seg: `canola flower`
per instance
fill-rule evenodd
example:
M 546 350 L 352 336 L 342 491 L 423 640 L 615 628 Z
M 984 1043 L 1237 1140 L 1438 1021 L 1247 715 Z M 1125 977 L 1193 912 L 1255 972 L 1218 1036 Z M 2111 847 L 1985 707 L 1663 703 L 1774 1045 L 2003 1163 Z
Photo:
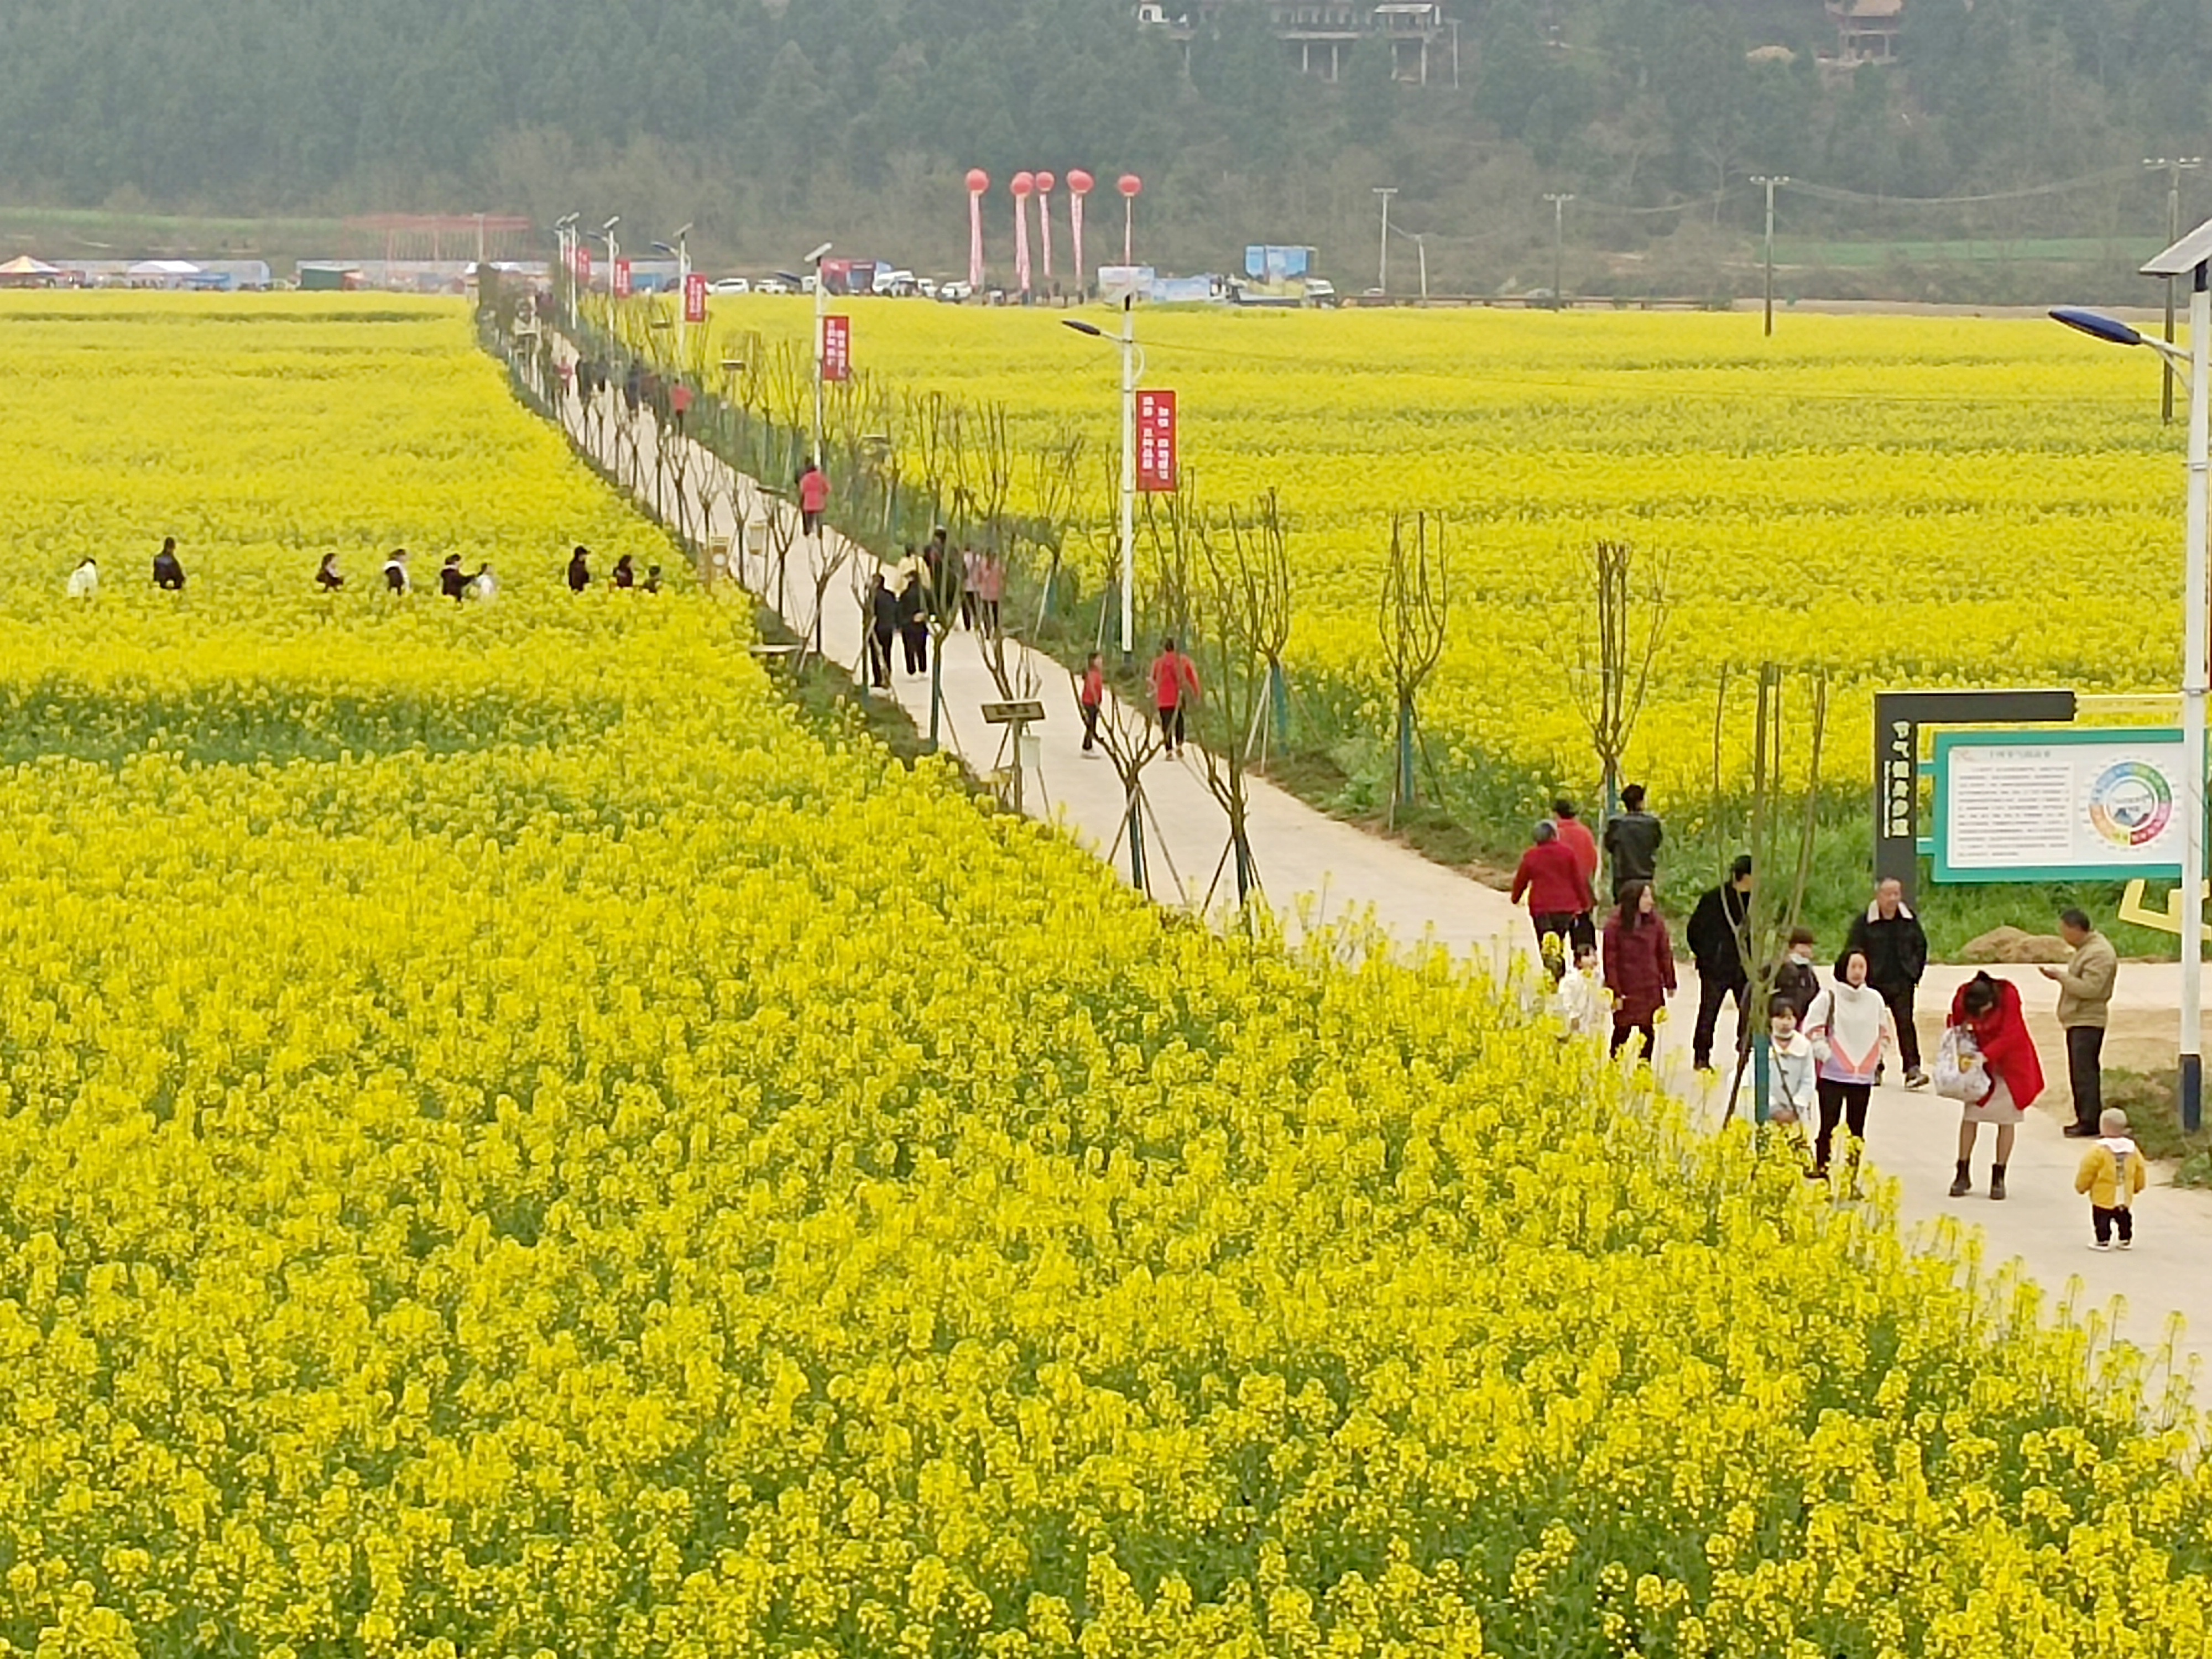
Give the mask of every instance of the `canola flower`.
M 1597 538 L 1626 538 L 1669 562 L 1674 614 L 1629 765 L 1677 801 L 1711 793 L 1713 709 L 1724 667 L 1740 689 L 1760 662 L 1830 671 L 1836 686 L 1829 775 L 1865 779 L 1871 694 L 1881 687 L 2068 685 L 2087 691 L 2170 689 L 2181 577 L 2181 428 L 2160 424 L 2155 367 L 2144 355 L 2102 350 L 2045 320 L 1787 315 L 1769 341 L 1753 315 L 1486 312 L 1244 312 L 1210 308 L 1140 313 L 1149 383 L 1178 391 L 1183 461 L 1216 507 L 1279 489 L 1293 530 L 1293 673 L 1310 688 L 1343 688 L 1372 733 L 1389 730 L 1389 700 L 1376 661 L 1375 611 L 1394 509 L 1443 513 L 1459 585 L 1450 641 L 1422 715 L 1450 769 L 1588 780 L 1595 763 L 1558 671 L 1591 599 L 1577 557 Z M 844 301 L 861 370 L 973 405 L 1003 403 L 1024 440 L 1079 426 L 1093 458 L 1118 454 L 1116 358 L 1060 326 L 1063 313 Z M 717 301 L 719 328 L 805 340 L 811 301 Z M 1102 556 L 1114 538 L 1104 467 L 1088 468 L 1090 539 Z M 1723 761 L 1729 782 L 1748 778 L 1752 756 L 1732 744 Z
M 0 427 L 11 520 L 37 518 L 21 468 L 94 469 L 88 447 L 196 456 L 135 505 L 235 525 L 242 549 L 182 605 L 125 587 L 85 609 L 8 568 L 0 936 L 0 1651 L 14 1655 L 1153 1655 L 2191 1656 L 2212 1654 L 2212 1488 L 2197 1419 L 2094 1317 L 2046 1329 L 2031 1286 L 1902 1249 L 1887 1212 L 1826 1206 L 1740 1128 L 1716 1140 L 1464 969 L 1233 941 L 1144 905 L 1048 829 L 979 811 L 933 763 L 908 770 L 854 731 L 801 722 L 750 657 L 745 616 L 695 590 L 570 600 L 556 583 L 568 538 L 653 544 L 505 395 L 456 315 L 369 322 L 343 304 L 279 318 L 118 299 L 89 322 L 0 305 L 0 341 L 35 376 L 90 362 L 113 396 L 71 452 Z M 291 526 L 319 547 L 357 511 L 416 546 L 504 514 L 515 577 L 493 610 L 310 594 Z M 260 351 L 292 349 L 334 374 L 303 434 L 295 378 L 246 372 Z M 443 410 L 439 448 L 374 389 L 407 377 Z M 425 452 L 417 493 L 375 500 L 404 432 Z M 42 530 L 55 572 L 112 531 Z M 204 433 L 217 395 L 236 455 Z

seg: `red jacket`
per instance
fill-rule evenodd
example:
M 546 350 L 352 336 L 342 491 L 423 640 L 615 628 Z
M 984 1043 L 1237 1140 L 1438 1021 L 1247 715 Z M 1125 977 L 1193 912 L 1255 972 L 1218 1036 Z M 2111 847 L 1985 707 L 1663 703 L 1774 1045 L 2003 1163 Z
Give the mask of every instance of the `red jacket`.
M 830 493 L 830 485 L 825 475 L 817 469 L 810 467 L 800 476 L 799 489 L 802 510 L 810 513 L 820 513 L 826 508 Z
M 1080 704 L 1085 708 L 1097 708 L 1103 704 L 1103 670 L 1097 667 L 1086 668 L 1082 680 L 1079 698 Z
M 1164 710 L 1176 708 L 1185 694 L 1196 695 L 1200 690 L 1195 665 L 1189 657 L 1179 652 L 1162 653 L 1152 665 L 1151 674 L 1158 708 Z
M 1987 1014 L 1969 1018 L 1963 1006 L 1966 986 L 1963 983 L 1954 994 L 1948 1024 L 1966 1026 L 1972 1033 L 1991 1075 L 2005 1084 L 2014 1106 L 2024 1111 L 2039 1098 L 2045 1085 L 2039 1054 L 2026 1024 L 2020 991 L 2009 980 L 1993 978 L 2000 997 L 1996 1009 Z
M 1604 983 L 1614 996 L 1616 1022 L 1630 1024 L 1645 1024 L 1664 1005 L 1667 994 L 1674 990 L 1676 983 L 1670 937 L 1662 919 L 1655 912 L 1631 930 L 1617 909 L 1605 924 L 1602 945 Z
M 1511 886 L 1510 901 L 1518 903 L 1526 892 L 1531 915 L 1578 915 L 1592 908 L 1590 890 L 1574 850 L 1560 841 L 1555 840 L 1533 844 L 1522 856 Z
M 1600 865 L 1599 848 L 1595 835 L 1577 818 L 1563 818 L 1555 820 L 1559 842 L 1572 849 L 1581 867 L 1585 884 L 1594 887 Z M 1583 908 L 1589 908 L 1587 902 Z

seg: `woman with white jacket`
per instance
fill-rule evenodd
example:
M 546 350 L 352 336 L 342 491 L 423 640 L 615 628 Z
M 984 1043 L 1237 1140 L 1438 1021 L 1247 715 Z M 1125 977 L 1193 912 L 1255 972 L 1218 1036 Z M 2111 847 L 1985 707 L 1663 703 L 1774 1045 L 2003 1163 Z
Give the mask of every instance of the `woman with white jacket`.
M 1881 993 L 1867 984 L 1868 962 L 1863 953 L 1854 949 L 1838 963 L 1835 980 L 1815 997 L 1806 1020 L 1819 1066 L 1817 1086 L 1820 1113 L 1813 1176 L 1820 1179 L 1826 1176 L 1832 1139 L 1838 1123 L 1845 1123 L 1855 1141 L 1863 1139 L 1870 1093 L 1886 1057 L 1897 1048 L 1897 1034 L 1893 1017 Z

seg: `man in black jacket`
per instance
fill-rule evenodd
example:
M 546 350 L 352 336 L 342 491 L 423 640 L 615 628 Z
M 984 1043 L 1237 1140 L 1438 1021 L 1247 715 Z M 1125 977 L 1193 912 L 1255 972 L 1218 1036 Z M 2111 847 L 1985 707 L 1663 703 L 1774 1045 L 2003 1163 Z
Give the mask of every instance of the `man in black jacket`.
M 1893 878 L 1880 881 L 1875 896 L 1865 912 L 1853 919 L 1845 949 L 1863 951 L 1868 962 L 1867 982 L 1881 994 L 1892 1013 L 1908 1088 L 1923 1088 L 1929 1082 L 1922 1066 L 1914 1016 L 1915 992 L 1928 964 L 1928 941 L 1921 923 L 1902 900 L 1901 884 Z
M 1661 819 L 1644 809 L 1645 788 L 1640 784 L 1631 784 L 1622 790 L 1620 799 L 1622 811 L 1607 820 L 1603 830 L 1602 848 L 1608 859 L 1613 898 L 1618 902 L 1626 886 L 1632 881 L 1655 882 L 1656 858 L 1664 836 Z
M 1753 864 L 1749 855 L 1739 855 L 1731 865 L 1729 879 L 1703 894 L 1690 919 L 1686 935 L 1699 980 L 1699 1006 L 1693 1033 L 1693 1065 L 1700 1072 L 1710 1068 L 1718 1014 L 1724 1001 L 1733 996 L 1740 1030 L 1744 1020 L 1749 978 L 1742 962 L 1741 939 L 1749 909 Z

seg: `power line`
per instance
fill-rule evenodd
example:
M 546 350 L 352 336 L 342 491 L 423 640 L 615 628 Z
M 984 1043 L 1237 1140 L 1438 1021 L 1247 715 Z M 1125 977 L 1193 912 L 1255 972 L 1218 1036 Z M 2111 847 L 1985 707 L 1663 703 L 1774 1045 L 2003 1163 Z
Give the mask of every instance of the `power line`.
M 1785 187 L 1796 192 L 1826 200 L 1902 208 L 1958 206 L 2015 200 L 2065 193 L 2137 175 L 2138 169 L 2133 166 L 2107 169 L 2073 179 L 2008 191 L 1939 198 L 1917 198 L 1876 195 L 1801 180 L 1791 180 Z

